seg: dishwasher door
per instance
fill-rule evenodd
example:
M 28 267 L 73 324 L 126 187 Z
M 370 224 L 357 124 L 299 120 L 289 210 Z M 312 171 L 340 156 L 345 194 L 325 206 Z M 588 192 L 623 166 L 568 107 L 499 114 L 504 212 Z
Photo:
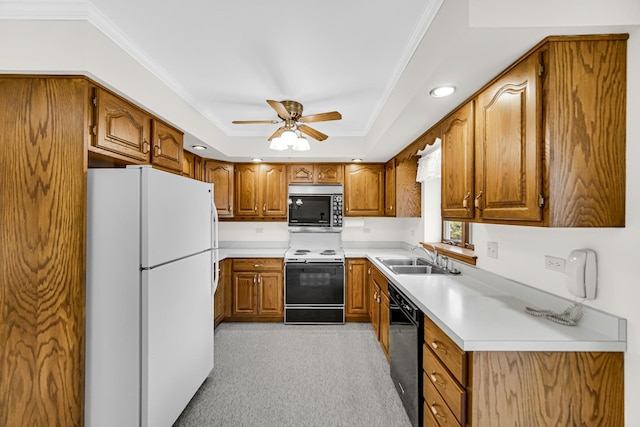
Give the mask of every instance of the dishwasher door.
M 404 407 L 413 426 L 420 426 L 422 417 L 421 410 L 422 386 L 421 363 L 421 341 L 423 330 L 422 314 L 410 301 L 391 284 L 389 284 L 389 295 L 390 325 L 389 329 L 390 339 L 390 374 Z

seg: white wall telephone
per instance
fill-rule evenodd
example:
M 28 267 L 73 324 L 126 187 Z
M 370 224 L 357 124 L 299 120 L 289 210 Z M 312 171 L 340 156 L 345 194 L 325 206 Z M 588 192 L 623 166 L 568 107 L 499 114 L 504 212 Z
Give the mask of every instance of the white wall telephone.
M 566 263 L 565 272 L 566 276 L 565 280 L 567 288 L 572 294 L 579 298 L 594 299 L 596 295 L 597 273 L 596 252 L 590 249 L 575 250 L 570 253 Z

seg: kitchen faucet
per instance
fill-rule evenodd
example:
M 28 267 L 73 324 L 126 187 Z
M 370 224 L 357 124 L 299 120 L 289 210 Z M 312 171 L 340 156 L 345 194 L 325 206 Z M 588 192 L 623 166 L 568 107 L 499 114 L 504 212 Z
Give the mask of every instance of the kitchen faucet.
M 418 248 L 424 250 L 425 252 L 428 256 L 430 260 L 434 265 L 438 266 L 438 259 L 439 255 L 437 251 L 437 248 L 433 247 L 433 254 L 428 250 L 424 247 L 420 245 L 416 245 L 411 248 L 411 252 Z

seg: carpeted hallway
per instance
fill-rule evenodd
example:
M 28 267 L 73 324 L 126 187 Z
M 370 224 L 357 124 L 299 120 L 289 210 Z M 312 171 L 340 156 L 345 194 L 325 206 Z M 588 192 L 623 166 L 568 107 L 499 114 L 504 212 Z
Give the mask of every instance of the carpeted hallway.
M 222 323 L 215 331 L 215 369 L 176 422 L 173 427 L 230 426 L 238 427 L 247 426 L 410 426 L 409 420 L 389 376 L 389 365 L 368 323 L 351 323 L 343 325 L 292 325 L 261 323 Z

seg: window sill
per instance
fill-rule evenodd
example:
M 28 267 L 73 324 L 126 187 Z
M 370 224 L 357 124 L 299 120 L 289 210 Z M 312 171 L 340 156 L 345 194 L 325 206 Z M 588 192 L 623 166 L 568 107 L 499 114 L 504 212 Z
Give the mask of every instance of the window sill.
M 470 249 L 460 247 L 439 242 L 430 243 L 420 242 L 422 246 L 431 251 L 438 250 L 436 251 L 440 254 L 464 263 L 475 266 L 477 258 L 474 251 Z

